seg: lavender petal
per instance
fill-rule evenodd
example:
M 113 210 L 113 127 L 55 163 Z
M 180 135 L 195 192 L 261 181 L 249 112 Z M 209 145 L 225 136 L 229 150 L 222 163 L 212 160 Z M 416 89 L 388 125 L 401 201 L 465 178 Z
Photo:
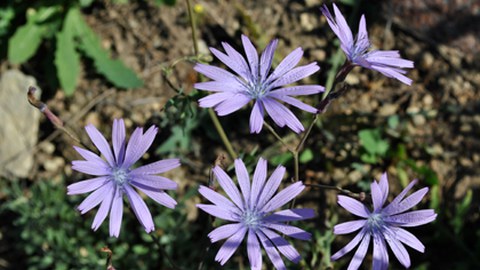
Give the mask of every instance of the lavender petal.
M 98 177 L 87 180 L 80 181 L 75 183 L 68 186 L 67 187 L 67 195 L 73 195 L 86 193 L 90 192 L 99 188 L 105 184 L 109 181 L 107 177 L 101 176 L 102 177 Z
M 281 236 L 273 231 L 266 228 L 261 228 L 260 230 L 265 234 L 280 252 L 282 254 L 289 260 L 295 263 L 297 263 L 300 261 L 301 257 L 297 250 Z
M 144 165 L 132 170 L 130 173 L 131 176 L 136 176 L 154 174 L 158 174 L 166 172 L 178 167 L 181 165 L 179 159 L 164 159 L 166 160 L 161 160 L 156 162 Z
M 342 195 L 338 195 L 338 204 L 353 214 L 364 218 L 368 218 L 370 214 L 370 212 L 366 206 L 358 201 L 349 197 Z
M 257 207 L 258 209 L 262 209 L 265 205 L 272 197 L 276 191 L 277 191 L 285 173 L 286 169 L 282 166 L 278 166 L 274 172 L 271 175 L 265 185 L 258 199 L 257 203 Z
M 261 270 L 262 268 L 262 255 L 260 247 L 260 244 L 256 235 L 254 231 L 249 229 L 248 233 L 247 244 L 247 252 L 250 264 L 252 270 Z
M 274 213 L 264 218 L 264 221 L 269 222 L 282 222 L 295 221 L 307 219 L 315 217 L 315 213 L 313 209 L 310 209 L 307 208 L 303 209 L 292 209 L 282 210 Z
M 342 257 L 346 254 L 348 253 L 356 247 L 364 237 L 368 236 L 368 233 L 365 228 L 364 228 L 346 245 L 341 249 L 331 256 L 331 260 L 334 261 L 335 261 Z
M 264 108 L 261 102 L 260 101 L 256 101 L 251 112 L 249 124 L 250 126 L 250 132 L 253 133 L 259 133 L 262 129 L 264 121 Z
M 123 186 L 130 203 L 130 204 L 137 218 L 144 227 L 146 232 L 149 233 L 154 230 L 154 225 L 152 217 L 150 212 L 146 204 L 142 199 L 138 193 L 131 187 L 129 185 L 125 185 Z
M 265 223 L 264 226 L 268 228 L 273 229 L 283 234 L 293 238 L 307 241 L 311 239 L 311 234 L 299 228 L 290 225 L 274 223 Z
M 233 212 L 228 209 L 226 209 L 223 207 L 218 206 L 214 205 L 198 204 L 196 206 L 204 211 L 209 214 L 218 218 L 223 219 L 228 221 L 239 222 L 240 220 L 240 212 Z
M 125 125 L 123 119 L 114 119 L 112 133 L 112 143 L 117 166 L 121 166 L 123 162 L 125 153 L 126 142 Z
M 348 234 L 358 230 L 365 226 L 367 222 L 367 220 L 354 220 L 356 221 L 351 221 L 342 223 L 335 225 L 333 230 L 334 234 L 339 235 L 344 234 Z
M 244 201 L 245 205 L 249 204 L 250 198 L 250 178 L 247 169 L 245 165 L 241 159 L 236 159 L 234 163 L 235 163 L 235 170 L 237 178 Z M 206 197 L 205 194 L 204 197 Z
M 264 207 L 261 208 L 262 211 L 267 212 L 267 213 L 276 209 L 284 205 L 290 201 L 300 193 L 302 192 L 305 187 L 302 182 L 297 182 L 293 184 L 284 189 L 275 195 L 271 200 L 266 203 Z
M 85 127 L 86 131 L 93 143 L 101 153 L 106 159 L 110 166 L 115 166 L 115 160 L 111 151 L 110 146 L 105 138 L 98 130 L 94 125 L 90 124 Z
M 244 225 L 240 223 L 232 223 L 234 224 L 229 224 L 223 225 L 215 229 L 208 234 L 208 236 L 210 239 L 212 243 L 228 238 L 237 233 L 244 227 Z
M 82 214 L 84 214 L 92 209 L 102 202 L 105 197 L 105 194 L 109 192 L 114 192 L 112 191 L 113 187 L 113 183 L 110 182 L 102 186 L 89 195 L 77 208 L 81 213 Z
M 218 181 L 218 182 L 222 188 L 230 198 L 240 209 L 244 209 L 244 203 L 242 199 L 241 195 L 238 189 L 235 185 L 231 178 L 218 166 L 213 167 L 213 173 L 214 173 Z
M 120 187 L 116 187 L 115 192 L 112 203 L 112 206 L 110 212 L 110 219 L 109 228 L 110 236 L 118 237 L 120 232 L 121 225 L 123 214 L 123 193 L 120 189 Z
M 217 261 L 222 265 L 224 265 L 237 249 L 244 237 L 246 232 L 246 227 L 241 227 L 241 229 L 236 233 L 229 238 L 222 246 L 219 250 L 215 258 L 215 261 Z
M 250 205 L 256 205 L 260 194 L 261 193 L 264 186 L 265 180 L 266 182 L 267 168 L 267 161 L 262 158 L 260 158 L 257 163 L 255 171 L 253 177 L 250 198 Z
M 177 183 L 165 177 L 160 176 L 156 175 L 144 175 L 140 176 L 132 177 L 132 178 L 130 183 L 135 186 L 138 187 L 145 189 L 149 189 L 153 191 L 164 190 L 176 190 L 178 186 Z

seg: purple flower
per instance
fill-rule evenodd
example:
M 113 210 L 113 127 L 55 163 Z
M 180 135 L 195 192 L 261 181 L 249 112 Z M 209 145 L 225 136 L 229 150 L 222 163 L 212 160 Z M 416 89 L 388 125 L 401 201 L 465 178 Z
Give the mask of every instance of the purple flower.
M 246 56 L 246 60 L 241 54 L 228 44 L 224 42 L 222 44 L 226 54 L 214 48 L 210 48 L 211 52 L 221 61 L 238 75 L 217 67 L 203 64 L 197 64 L 194 69 L 214 81 L 195 83 L 195 89 L 217 92 L 199 100 L 200 106 L 208 108 L 214 107 L 218 115 L 222 116 L 227 115 L 238 110 L 251 101 L 255 101 L 250 117 L 250 133 L 259 133 L 262 129 L 265 110 L 279 127 L 287 126 L 297 133 L 303 131 L 304 127 L 294 114 L 284 105 L 279 100 L 310 113 L 318 113 L 315 108 L 296 99 L 291 96 L 316 94 L 324 91 L 324 87 L 317 85 L 310 85 L 281 87 L 298 81 L 313 74 L 320 69 L 316 62 L 303 66 L 295 67 L 303 55 L 303 50 L 299 47 L 289 54 L 277 67 L 274 71 L 270 73 L 274 52 L 278 43 L 277 39 L 270 42 L 259 59 L 256 49 L 246 35 L 242 35 L 242 41 Z
M 259 159 L 253 177 L 253 181 L 251 185 L 248 172 L 243 162 L 239 158 L 235 162 L 235 170 L 240 188 L 240 192 L 233 181 L 220 167 L 216 166 L 213 171 L 221 187 L 230 198 L 230 200 L 209 188 L 201 185 L 198 191 L 214 205 L 198 204 L 197 207 L 218 218 L 233 222 L 219 227 L 214 230 L 208 235 L 213 243 L 223 239 L 227 239 L 218 252 L 215 259 L 222 265 L 226 263 L 236 250 L 247 234 L 247 252 L 250 263 L 252 269 L 262 269 L 262 256 L 260 242 L 276 269 L 286 269 L 279 252 L 291 261 L 298 263 L 301 258 L 296 249 L 283 238 L 280 234 L 303 240 L 310 240 L 311 234 L 301 229 L 283 223 L 287 222 L 312 218 L 315 212 L 311 209 L 289 209 L 271 213 L 276 209 L 286 204 L 299 194 L 306 187 L 300 182 L 296 182 L 273 196 L 280 184 L 286 169 L 281 165 L 274 171 L 267 181 L 267 161 Z
M 358 248 L 349 265 L 348 269 L 359 269 L 368 249 L 370 239 L 373 238 L 373 269 L 387 269 L 389 264 L 388 252 L 386 243 L 388 243 L 394 254 L 403 266 L 407 268 L 410 266 L 410 258 L 404 244 L 418 251 L 423 253 L 425 248 L 423 244 L 412 234 L 401 227 L 416 227 L 434 221 L 437 215 L 433 209 L 406 211 L 413 207 L 421 201 L 428 191 L 427 187 L 417 191 L 405 198 L 410 189 L 417 183 L 417 180 L 412 181 L 388 206 L 383 207 L 387 199 L 389 190 L 387 175 L 385 172 L 378 183 L 375 180 L 371 185 L 371 189 L 374 212 L 370 212 L 368 208 L 363 204 L 356 200 L 346 196 L 338 195 L 338 203 L 344 208 L 350 212 L 364 219 L 342 223 L 334 226 L 334 234 L 347 234 L 359 230 L 361 231 L 344 247 L 333 255 L 331 259 L 336 260 L 343 256 L 360 243 Z
M 365 17 L 363 14 L 360 21 L 358 33 L 355 40 L 353 38 L 352 32 L 343 16 L 335 4 L 333 4 L 335 19 L 331 14 L 326 5 L 321 6 L 321 10 L 332 30 L 340 40 L 342 50 L 344 51 L 349 61 L 354 64 L 370 69 L 378 71 L 388 77 L 396 79 L 408 85 L 411 85 L 412 80 L 405 76 L 406 71 L 401 68 L 413 68 L 413 61 L 402 59 L 398 51 L 385 51 L 375 50 L 367 51 L 371 48 L 366 27 Z
M 178 159 L 168 159 L 159 161 L 133 169 L 132 165 L 144 155 L 152 143 L 157 132 L 157 128 L 153 125 L 144 134 L 142 128 L 138 128 L 133 132 L 127 145 L 124 122 L 115 118 L 112 131 L 113 153 L 105 137 L 92 125 L 87 125 L 85 129 L 93 143 L 104 157 L 106 161 L 93 152 L 77 147 L 73 147 L 85 160 L 72 161 L 72 169 L 84 173 L 96 176 L 95 178 L 78 182 L 68 186 L 68 195 L 82 194 L 94 191 L 77 207 L 83 214 L 100 204 L 92 225 L 92 230 L 97 230 L 110 212 L 110 236 L 119 236 L 123 212 L 123 195 L 126 194 L 133 210 L 138 219 L 148 233 L 154 230 L 154 223 L 150 212 L 145 203 L 133 187 L 141 191 L 156 202 L 169 208 L 174 208 L 177 202 L 163 190 L 176 190 L 177 184 L 173 181 L 161 176 L 155 175 L 171 170 L 181 165 Z

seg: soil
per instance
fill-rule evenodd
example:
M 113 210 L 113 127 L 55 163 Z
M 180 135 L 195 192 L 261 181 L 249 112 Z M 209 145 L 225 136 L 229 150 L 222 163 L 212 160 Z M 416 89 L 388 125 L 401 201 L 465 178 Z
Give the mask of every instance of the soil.
M 473 204 L 465 217 L 468 224 L 479 224 L 480 168 L 480 78 L 479 25 L 480 5 L 465 6 L 458 1 L 422 1 L 398 1 L 371 1 L 358 12 L 366 12 L 371 41 L 376 48 L 399 50 L 403 57 L 415 61 L 415 68 L 407 73 L 414 82 L 410 87 L 374 72 L 355 68 L 346 80 L 350 86 L 347 93 L 333 102 L 305 144 L 316 154 L 312 161 L 301 165 L 301 176 L 308 183 L 337 185 L 359 191 L 359 182 L 378 177 L 384 171 L 388 171 L 393 179 L 397 178 L 398 164 L 395 158 L 387 158 L 376 164 L 362 164 L 358 130 L 386 126 L 389 116 L 398 115 L 402 125 L 402 138 L 386 135 L 392 142 L 405 145 L 408 157 L 415 161 L 416 166 L 428 166 L 437 176 L 442 209 L 453 211 L 469 190 L 473 191 Z M 140 89 L 120 90 L 113 87 L 102 77 L 95 74 L 90 63 L 84 61 L 80 83 L 72 97 L 66 97 L 61 90 L 44 88 L 44 102 L 84 141 L 89 141 L 82 127 L 91 122 L 109 135 L 113 118 L 125 117 L 128 131 L 137 126 L 159 124 L 171 115 L 165 108 L 167 101 L 177 94 L 167 81 L 189 94 L 198 78 L 192 61 L 182 59 L 193 56 L 191 30 L 184 1 L 180 1 L 173 6 L 159 6 L 149 1 L 133 1 L 127 4 L 113 4 L 108 1 L 101 1 L 83 12 L 87 22 L 101 38 L 104 46 L 135 71 L 145 83 Z M 322 70 L 304 83 L 325 83 L 330 66 L 328 59 L 336 52 L 335 37 L 318 10 L 323 1 L 217 1 L 196 1 L 196 9 L 200 53 L 209 55 L 207 47 L 219 48 L 221 43 L 225 41 L 240 49 L 240 34 L 246 34 L 262 49 L 273 37 L 280 40 L 276 56 L 280 59 L 299 46 L 304 47 L 305 55 L 302 64 L 317 60 Z M 180 192 L 191 186 L 208 181 L 209 169 L 219 154 L 228 155 L 219 139 L 207 134 L 216 132 L 205 116 L 202 126 L 192 132 L 191 150 L 183 153 L 184 171 L 174 179 L 182 182 Z M 72 183 L 80 178 L 70 170 L 70 161 L 79 158 L 72 148 L 68 137 L 58 134 L 52 137 L 53 126 L 44 118 L 41 123 L 35 169 L 29 179 L 54 178 L 65 173 Z M 243 111 L 237 116 L 228 116 L 220 118 L 235 148 L 247 152 L 257 148 L 260 154 L 273 143 L 274 139 L 264 130 L 260 136 L 248 134 L 247 124 L 234 125 L 248 112 Z M 314 201 L 320 199 L 335 206 L 335 193 L 312 190 L 303 203 L 321 206 Z M 36 69 L 35 64 L 28 64 L 22 69 L 35 76 L 42 87 L 42 73 Z M 171 136 L 167 125 L 160 132 L 158 142 Z M 406 170 L 409 180 L 423 176 L 411 168 Z M 172 74 L 164 75 L 163 71 L 175 62 Z M 402 189 L 400 184 L 393 185 L 391 193 L 396 194 Z M 348 13 L 353 11 L 349 6 L 341 6 Z M 289 131 L 279 130 L 282 135 L 288 136 Z M 289 137 L 294 144 L 299 138 Z M 434 258 L 435 254 L 434 250 L 427 258 Z M 361 164 L 361 170 L 351 164 Z M 229 164 L 233 161 L 228 158 L 224 164 Z M 423 178 L 420 185 L 427 185 Z M 379 9 L 384 15 L 378 16 Z

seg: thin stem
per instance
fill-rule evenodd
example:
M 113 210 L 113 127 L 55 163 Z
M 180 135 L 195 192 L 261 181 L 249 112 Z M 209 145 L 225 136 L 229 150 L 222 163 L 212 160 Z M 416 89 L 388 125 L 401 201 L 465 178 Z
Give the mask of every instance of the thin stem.
M 163 248 L 163 247 L 160 242 L 160 239 L 152 233 L 148 234 L 150 235 L 158 248 L 159 248 L 161 255 L 167 259 L 173 270 L 181 270 L 174 262 L 168 254 Z
M 365 200 L 366 196 L 366 195 L 364 192 L 356 193 L 346 189 L 344 189 L 338 186 L 334 186 L 319 184 L 305 184 L 305 186 L 313 187 L 322 189 L 326 189 L 335 190 L 348 196 L 360 199 L 361 201 Z
M 209 107 L 208 111 L 212 121 L 223 143 L 227 150 L 227 151 L 232 159 L 236 159 L 237 155 L 233 148 L 220 122 L 213 109 Z
M 227 136 L 218 118 L 213 109 L 209 108 L 209 115 L 221 139 L 229 154 L 232 159 L 236 159 L 237 155 L 233 148 L 230 141 Z M 190 0 L 186 0 L 188 10 L 188 14 L 190 23 L 190 26 L 192 30 L 192 39 L 194 50 L 195 57 L 198 57 L 199 53 L 198 46 L 198 42 L 196 34 L 196 26 L 195 21 L 193 17 L 193 11 L 192 6 Z
M 264 120 L 264 126 L 273 134 L 275 138 L 283 144 L 288 150 L 289 151 L 293 154 L 295 150 L 290 147 L 273 128 L 273 127 L 266 122 Z

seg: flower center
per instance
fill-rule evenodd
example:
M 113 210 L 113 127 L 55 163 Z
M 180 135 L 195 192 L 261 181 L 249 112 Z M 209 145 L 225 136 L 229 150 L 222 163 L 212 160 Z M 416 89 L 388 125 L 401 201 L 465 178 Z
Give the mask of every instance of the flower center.
M 380 213 L 373 213 L 368 217 L 367 222 L 367 224 L 371 232 L 377 232 L 382 231 L 385 225 L 382 214 Z
M 269 91 L 267 85 L 263 82 L 259 80 L 255 81 L 257 82 L 249 82 L 247 85 L 247 89 L 248 93 L 252 99 L 258 99 L 263 97 Z
M 112 172 L 112 176 L 115 182 L 118 186 L 121 186 L 129 180 L 128 172 L 126 169 L 120 168 L 114 168 Z
M 244 225 L 245 225 L 249 228 L 256 229 L 262 222 L 263 215 L 256 210 L 246 210 L 243 214 L 241 218 Z

